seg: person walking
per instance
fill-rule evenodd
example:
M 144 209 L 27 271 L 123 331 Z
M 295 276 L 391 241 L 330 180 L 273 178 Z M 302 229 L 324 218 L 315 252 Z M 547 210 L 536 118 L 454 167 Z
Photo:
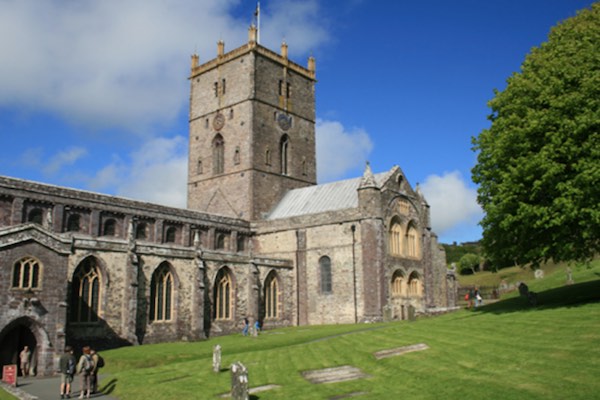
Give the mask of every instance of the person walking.
M 244 337 L 248 335 L 249 325 L 249 321 L 247 317 L 244 317 L 244 321 L 243 332 L 242 331 Z
M 89 346 L 84 346 L 82 350 L 83 353 L 78 362 L 77 367 L 77 371 L 81 376 L 81 389 L 79 398 L 82 399 L 85 397 L 89 399 L 91 390 L 90 384 L 91 382 L 91 373 L 94 368 L 93 361 L 90 354 L 91 350 Z
M 102 357 L 94 349 L 90 349 L 90 353 L 93 363 L 93 369 L 90 376 L 90 385 L 92 394 L 98 392 L 98 372 L 100 368 L 104 366 L 104 361 Z
M 29 374 L 30 365 L 31 351 L 30 351 L 28 346 L 26 345 L 20 353 L 19 356 L 21 372 L 23 377 L 27 377 Z
M 76 367 L 76 360 L 71 346 L 66 346 L 65 349 L 64 354 L 62 354 L 59 360 L 59 370 L 61 374 L 60 395 L 61 399 L 70 398 L 71 392 L 71 387 Z

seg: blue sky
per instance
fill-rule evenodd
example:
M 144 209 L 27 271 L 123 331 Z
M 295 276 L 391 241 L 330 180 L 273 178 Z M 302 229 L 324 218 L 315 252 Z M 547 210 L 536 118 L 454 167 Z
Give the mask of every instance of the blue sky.
M 283 39 L 289 44 L 290 57 L 303 66 L 311 54 L 317 60 L 317 142 L 319 183 L 360 176 L 368 159 L 375 173 L 399 165 L 412 185 L 419 184 L 431 207 L 433 227 L 443 243 L 471 241 L 482 237 L 478 222 L 482 214 L 476 202 L 476 188 L 469 175 L 477 157 L 471 150 L 471 138 L 489 126 L 487 104 L 496 89 L 503 90 L 507 78 L 519 69 L 528 51 L 544 42 L 551 27 L 594 2 L 582 0 L 432 0 L 428 1 L 326 0 L 262 0 L 261 5 L 261 43 L 277 52 Z M 202 63 L 216 57 L 216 41 L 224 39 L 227 52 L 245 43 L 256 2 L 245 0 L 118 1 L 0 0 L 0 174 L 19 178 L 184 207 L 187 173 L 187 124 L 190 54 L 197 52 Z

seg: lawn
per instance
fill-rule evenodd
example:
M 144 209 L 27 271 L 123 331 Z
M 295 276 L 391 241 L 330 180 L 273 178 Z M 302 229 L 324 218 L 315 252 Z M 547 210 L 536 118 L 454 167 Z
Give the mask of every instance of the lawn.
M 539 306 L 533 309 L 521 298 L 513 297 L 474 311 L 464 310 L 434 318 L 422 318 L 414 322 L 399 322 L 376 324 L 298 327 L 268 331 L 256 338 L 237 335 L 213 338 L 204 342 L 163 344 L 124 348 L 103 353 L 108 365 L 104 370 L 111 375 L 102 384 L 120 399 L 169 399 L 216 398 L 230 389 L 229 365 L 240 360 L 249 370 L 250 387 L 274 384 L 280 387 L 252 395 L 253 399 L 328 399 L 346 395 L 359 399 L 463 399 L 467 397 L 481 399 L 595 399 L 600 391 L 600 266 L 596 264 L 591 268 L 574 269 L 575 285 L 564 286 L 564 271 L 558 271 L 530 284 L 530 289 L 538 292 Z M 304 379 L 300 372 L 344 365 L 357 367 L 369 376 L 363 379 L 327 384 L 313 384 Z M 376 361 L 373 352 L 425 342 L 430 349 Z M 220 344 L 223 350 L 222 372 L 212 373 L 212 346 Z
M 538 293 L 539 306 L 532 309 L 523 298 L 510 294 L 502 301 L 474 310 L 463 310 L 441 316 L 408 321 L 374 324 L 297 327 L 267 331 L 255 338 L 236 335 L 212 338 L 203 342 L 158 344 L 124 348 L 103 352 L 106 363 L 101 387 L 121 400 L 152 399 L 214 399 L 230 390 L 230 365 L 239 360 L 248 368 L 250 388 L 272 384 L 280 387 L 252 394 L 251 399 L 397 399 L 577 399 L 599 398 L 600 388 L 600 265 L 596 263 L 590 268 L 574 268 L 575 285 L 564 286 L 564 271 L 559 270 L 529 284 L 530 289 Z M 326 384 L 311 384 L 302 375 L 303 371 L 347 365 L 358 368 L 368 376 L 362 379 Z M 373 352 L 419 343 L 427 344 L 430 349 L 378 360 L 374 357 Z M 212 347 L 217 344 L 222 346 L 222 372 L 212 372 Z

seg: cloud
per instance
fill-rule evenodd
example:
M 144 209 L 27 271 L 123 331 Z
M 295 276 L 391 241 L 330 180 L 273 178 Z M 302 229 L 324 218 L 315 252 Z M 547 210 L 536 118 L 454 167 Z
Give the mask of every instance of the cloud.
M 185 207 L 187 199 L 187 140 L 180 135 L 173 138 L 155 138 L 143 143 L 138 150 L 130 154 L 128 160 L 117 158 L 100 170 L 90 181 L 90 187 L 94 190 L 110 189 L 115 195 L 129 198 L 176 207 Z
M 44 166 L 43 171 L 46 174 L 50 175 L 54 174 L 58 172 L 65 166 L 71 165 L 75 164 L 77 160 L 87 155 L 87 149 L 80 147 L 72 147 L 62 151 L 52 156 L 48 163 Z
M 431 217 L 432 227 L 435 232 L 441 235 L 455 228 L 465 224 L 471 224 L 475 225 L 479 220 L 483 213 L 476 200 L 477 196 L 476 190 L 468 187 L 464 179 L 459 171 L 452 171 L 454 172 L 445 173 L 441 176 L 435 175 L 429 175 L 421 186 L 422 191 L 431 208 Z
M 329 121 L 318 119 L 316 126 L 316 137 L 318 182 L 321 183 L 330 181 L 341 178 L 347 173 L 356 169 L 362 171 L 366 161 L 373 148 L 373 144 L 367 132 L 362 129 L 357 128 L 347 131 L 341 123 L 336 121 Z
M 95 129 L 118 128 L 141 135 L 152 135 L 176 119 L 186 109 L 189 87 L 187 80 L 191 53 L 198 52 L 202 62 L 216 57 L 216 38 L 224 39 L 230 50 L 246 42 L 251 16 L 240 19 L 232 16 L 236 7 L 242 7 L 240 0 L 183 0 L 178 2 L 125 0 L 117 1 L 84 0 L 72 2 L 50 1 L 3 1 L 0 16 L 0 52 L 3 58 L 0 64 L 0 106 L 15 106 L 53 114 L 72 123 Z M 285 1 L 275 3 L 265 11 L 265 19 L 272 22 L 263 36 L 270 42 L 280 41 L 286 34 L 291 54 L 307 51 L 327 40 L 327 33 L 318 19 L 319 10 L 316 1 Z

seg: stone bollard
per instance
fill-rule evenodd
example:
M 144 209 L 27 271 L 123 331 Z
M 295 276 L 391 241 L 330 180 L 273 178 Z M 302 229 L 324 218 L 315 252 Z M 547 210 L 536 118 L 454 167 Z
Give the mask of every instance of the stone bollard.
M 213 370 L 215 373 L 219 373 L 221 368 L 221 346 L 217 344 L 213 348 Z
M 241 362 L 237 362 L 231 365 L 231 398 L 234 400 L 249 400 L 249 395 L 248 372 L 245 366 Z

